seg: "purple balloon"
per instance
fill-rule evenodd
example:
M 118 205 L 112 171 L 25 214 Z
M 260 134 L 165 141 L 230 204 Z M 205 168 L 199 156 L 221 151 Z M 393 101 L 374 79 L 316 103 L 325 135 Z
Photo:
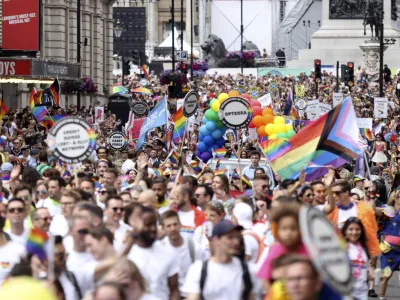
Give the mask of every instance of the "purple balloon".
M 201 152 L 197 150 L 196 152 L 196 156 L 199 157 L 200 157 L 202 153 Z
M 225 140 L 222 136 L 221 138 L 215 141 L 215 142 L 219 147 L 223 147 L 225 144 Z
M 204 163 L 207 163 L 209 159 L 213 158 L 212 157 L 212 154 L 208 152 L 203 152 L 205 153 L 202 153 L 201 157 L 200 157 Z

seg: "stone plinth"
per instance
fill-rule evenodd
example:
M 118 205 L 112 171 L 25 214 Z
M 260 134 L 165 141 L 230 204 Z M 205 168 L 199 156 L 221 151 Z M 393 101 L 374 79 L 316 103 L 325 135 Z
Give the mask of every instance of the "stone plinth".
M 378 79 L 379 75 L 380 48 L 380 44 L 378 41 L 374 40 L 368 40 L 370 41 L 365 41 L 361 46 L 360 44 L 360 48 L 363 52 L 364 60 L 362 66 L 365 70 L 366 74 L 368 75 L 369 81 L 374 81 Z M 384 52 L 387 48 L 387 46 L 384 46 Z

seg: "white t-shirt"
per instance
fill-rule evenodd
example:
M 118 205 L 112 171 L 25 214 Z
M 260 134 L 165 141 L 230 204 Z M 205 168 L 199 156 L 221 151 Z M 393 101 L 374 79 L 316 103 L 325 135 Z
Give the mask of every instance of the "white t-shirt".
M 76 290 L 72 283 L 67 277 L 64 272 L 58 277 L 58 278 L 63 288 L 65 296 L 65 300 L 75 300 L 79 299 L 78 294 L 76 291 Z M 74 273 L 75 277 L 76 279 L 76 275 Z M 79 287 L 79 282 L 78 285 Z
M 95 261 L 91 254 L 87 252 L 76 252 L 76 251 L 72 249 L 68 254 L 67 262 L 66 263 L 67 269 L 75 273 L 76 272 L 77 273 L 81 271 L 83 267 L 87 264 L 92 263 Z
M 165 237 L 161 242 L 161 244 L 166 246 L 169 249 L 175 253 L 175 255 L 179 260 L 179 272 L 178 276 L 179 282 L 179 289 L 181 290 L 182 287 L 185 281 L 188 270 L 192 263 L 192 260 L 190 252 L 189 244 L 189 240 L 184 238 L 184 242 L 182 246 L 178 247 L 174 247 L 170 242 L 168 237 Z M 186 296 L 186 295 L 181 293 L 181 296 Z
M 231 262 L 225 264 L 221 264 L 210 261 L 208 262 L 207 271 L 207 275 L 203 291 L 203 296 L 204 300 L 241 300 L 244 286 L 243 279 L 243 275 L 241 263 L 239 259 L 235 257 L 233 257 Z M 182 291 L 188 294 L 195 294 L 200 295 L 200 287 L 201 271 L 203 262 L 197 260 L 190 268 L 187 275 L 185 283 L 182 289 Z M 249 270 L 252 282 L 256 280 L 253 274 Z
M 179 265 L 175 253 L 170 250 L 166 247 L 161 246 L 158 241 L 148 248 L 144 248 L 134 244 L 127 257 L 136 264 L 141 273 L 148 283 L 151 294 L 163 300 L 169 298 L 170 293 L 168 285 L 168 278 L 173 276 L 179 273 Z
M 14 266 L 16 264 L 20 262 L 22 258 L 26 255 L 26 252 L 25 247 L 17 243 L 9 241 L 5 245 L 1 246 L 0 247 L 0 290 L 2 285 L 2 284 Z
M 59 235 L 63 237 L 65 237 L 68 233 L 69 229 L 69 225 L 67 219 L 63 216 L 65 215 L 60 214 L 55 216 L 54 217 L 50 225 L 49 232 L 54 235 Z
M 187 212 L 178 211 L 178 215 L 181 223 L 181 233 L 184 238 L 193 238 L 195 229 L 196 227 L 194 221 L 194 210 L 189 210 L 191 211 Z
M 348 255 L 352 269 L 353 275 L 353 287 L 352 296 L 357 299 L 364 300 L 368 300 L 368 258 L 366 253 L 364 249 L 362 249 L 361 261 L 359 261 L 359 247 L 351 243 L 348 243 L 347 248 Z M 354 275 L 358 273 L 358 277 L 356 279 Z
M 127 231 L 131 231 L 132 229 L 130 226 L 122 222 L 120 222 L 120 225 L 116 231 L 115 229 L 114 236 L 114 240 L 113 244 L 114 248 L 117 252 L 119 255 L 124 249 L 124 245 L 123 241 L 125 237 L 125 235 Z
M 12 233 L 11 234 L 11 230 L 10 228 L 5 230 L 5 232 L 9 234 L 10 237 L 13 242 L 21 245 L 25 247 L 27 241 L 30 233 L 30 229 L 25 228 L 24 231 L 21 235 L 16 235 Z
M 255 237 L 249 234 L 244 234 L 243 236 L 245 247 L 245 254 L 250 257 L 250 258 L 249 262 L 254 263 L 256 263 L 258 257 L 259 247 L 258 241 L 257 241 Z
M 60 204 L 57 202 L 49 198 L 47 198 L 43 200 L 39 200 L 36 205 L 37 208 L 43 207 L 47 208 L 51 216 L 55 217 L 54 216 L 62 214 Z
M 338 228 L 341 229 L 346 221 L 351 217 L 357 217 L 357 205 L 353 204 L 352 208 L 345 210 L 339 208 L 338 211 Z
M 205 222 L 204 224 L 196 228 L 195 230 L 193 239 L 195 247 L 195 254 L 196 260 L 206 261 L 210 256 L 210 246 L 208 238 L 206 234 L 207 230 L 212 230 L 212 226 L 210 222 Z

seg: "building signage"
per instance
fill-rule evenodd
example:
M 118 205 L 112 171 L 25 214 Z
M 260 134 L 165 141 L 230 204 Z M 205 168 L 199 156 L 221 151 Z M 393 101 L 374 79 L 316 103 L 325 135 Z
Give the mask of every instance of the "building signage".
M 40 47 L 39 42 L 39 22 L 40 18 L 39 9 L 39 0 L 31 0 L 27 1 L 15 0 L 7 0 L 2 2 L 2 50 L 38 51 Z
M 41 76 L 57 78 L 63 79 L 70 79 L 79 78 L 79 65 L 75 64 L 58 62 L 38 61 L 33 60 L 32 65 L 32 76 Z
M 0 60 L 0 76 L 29 76 L 31 72 L 31 61 L 29 60 L 11 60 L 3 59 L 5 60 Z

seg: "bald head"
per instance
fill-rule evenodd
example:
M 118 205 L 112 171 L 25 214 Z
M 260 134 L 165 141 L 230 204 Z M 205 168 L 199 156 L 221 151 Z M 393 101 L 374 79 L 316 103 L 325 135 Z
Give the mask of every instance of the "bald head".
M 138 200 L 139 203 L 146 207 L 150 207 L 156 209 L 157 209 L 157 197 L 156 193 L 152 190 L 145 190 L 139 195 Z

